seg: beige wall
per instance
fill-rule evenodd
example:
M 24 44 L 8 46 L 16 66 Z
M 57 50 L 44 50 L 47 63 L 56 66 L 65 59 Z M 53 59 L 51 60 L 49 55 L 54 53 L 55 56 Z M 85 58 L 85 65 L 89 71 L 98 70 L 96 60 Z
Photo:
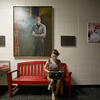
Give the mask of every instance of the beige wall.
M 59 50 L 61 54 L 59 57 L 62 61 L 67 63 L 68 67 L 69 70 L 72 71 L 72 84 L 79 85 L 96 84 L 100 84 L 100 77 L 99 79 L 100 71 L 100 44 L 98 43 L 88 43 L 87 40 L 87 23 L 90 22 L 100 22 L 100 8 L 99 3 L 100 5 L 100 0 L 0 0 L 0 35 L 5 35 L 6 37 L 6 47 L 4 48 L 0 48 L 0 60 L 10 60 L 11 62 L 11 70 L 16 69 L 16 63 L 18 62 L 34 60 L 38 60 L 36 59 L 16 60 L 15 59 L 13 56 L 13 6 L 17 5 L 18 7 L 19 5 L 26 6 L 51 6 L 54 8 L 54 47 L 58 49 Z M 75 35 L 77 39 L 77 46 L 75 47 L 61 47 L 60 42 L 60 36 L 62 35 Z

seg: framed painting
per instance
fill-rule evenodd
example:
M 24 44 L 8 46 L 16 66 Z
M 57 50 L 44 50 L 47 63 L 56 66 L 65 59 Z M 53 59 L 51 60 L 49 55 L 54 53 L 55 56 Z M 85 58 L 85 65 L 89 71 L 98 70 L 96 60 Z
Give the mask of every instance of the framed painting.
M 91 43 L 100 43 L 100 23 L 88 23 L 88 42 Z
M 14 43 L 14 57 L 19 58 L 46 58 L 50 57 L 51 52 L 53 48 L 53 35 L 54 37 L 53 30 L 53 8 L 50 6 L 39 6 L 41 7 L 35 6 L 14 6 L 13 9 L 13 27 Z

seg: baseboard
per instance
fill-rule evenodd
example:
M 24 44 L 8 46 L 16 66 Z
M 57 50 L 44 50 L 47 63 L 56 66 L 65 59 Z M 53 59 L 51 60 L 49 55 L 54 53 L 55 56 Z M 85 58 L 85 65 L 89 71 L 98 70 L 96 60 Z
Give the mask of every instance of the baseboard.
M 71 85 L 71 87 L 84 88 L 93 88 L 91 87 L 96 88 L 97 87 L 98 88 L 99 87 L 100 89 L 100 85 Z M 21 85 L 19 86 L 23 87 L 36 86 L 41 86 L 46 87 L 48 85 Z M 3 87 L 8 88 L 8 85 L 0 85 L 0 87 Z
M 95 84 L 93 85 L 70 85 L 73 87 L 77 87 L 84 88 L 88 88 L 91 87 L 89 88 L 95 87 L 93 88 L 98 87 L 100 87 L 100 85 L 98 83 L 97 85 Z

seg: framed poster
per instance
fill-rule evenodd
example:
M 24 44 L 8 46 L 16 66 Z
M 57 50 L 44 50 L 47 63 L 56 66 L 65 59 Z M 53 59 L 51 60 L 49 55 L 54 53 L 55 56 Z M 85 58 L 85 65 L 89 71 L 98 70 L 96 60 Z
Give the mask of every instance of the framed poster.
M 51 6 L 39 6 L 41 7 L 33 6 L 14 6 L 13 9 L 13 24 L 14 46 L 14 57 L 19 58 L 46 58 L 50 56 L 53 46 L 53 15 L 53 11 Z
M 88 23 L 88 42 L 91 43 L 100 43 L 100 23 Z

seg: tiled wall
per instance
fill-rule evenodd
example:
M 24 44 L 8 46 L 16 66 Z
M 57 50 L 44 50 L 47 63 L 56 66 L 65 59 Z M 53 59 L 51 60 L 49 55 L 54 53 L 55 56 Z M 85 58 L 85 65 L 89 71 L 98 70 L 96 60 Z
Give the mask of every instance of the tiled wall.
M 15 5 L 20 6 L 18 5 L 27 6 L 52 6 L 54 9 L 54 47 L 58 49 L 59 50 L 61 55 L 58 57 L 60 58 L 62 62 L 66 62 L 70 71 L 72 71 L 72 84 L 80 85 L 95 84 L 100 84 L 100 77 L 99 79 L 100 71 L 100 44 L 98 43 L 88 43 L 87 40 L 87 23 L 90 22 L 100 22 L 100 8 L 99 3 L 100 5 L 100 0 L 1 0 L 0 3 L 0 35 L 5 35 L 6 37 L 6 47 L 0 48 L 0 60 L 10 60 L 11 62 L 11 70 L 16 69 L 16 63 L 18 62 L 34 60 L 39 60 L 37 59 L 29 59 L 15 60 L 15 58 L 13 56 L 13 6 Z M 61 47 L 60 38 L 61 35 L 72 35 L 76 36 L 77 42 L 77 43 L 76 47 Z

